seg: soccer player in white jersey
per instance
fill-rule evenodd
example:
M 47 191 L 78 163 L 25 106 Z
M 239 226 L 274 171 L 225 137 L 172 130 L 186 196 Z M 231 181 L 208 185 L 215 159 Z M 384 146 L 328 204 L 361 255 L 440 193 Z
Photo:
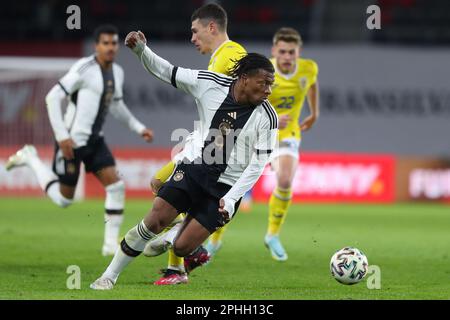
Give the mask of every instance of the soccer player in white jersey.
M 195 160 L 185 159 L 178 163 L 172 176 L 159 190 L 150 213 L 137 225 L 127 233 L 109 266 L 99 279 L 90 285 L 92 289 L 103 290 L 112 289 L 123 269 L 144 250 L 146 243 L 162 232 L 177 216 L 181 212 L 188 212 L 184 221 L 163 235 L 177 256 L 183 257 L 191 253 L 218 228 L 224 226 L 234 216 L 241 198 L 256 182 L 262 173 L 277 140 L 278 120 L 276 113 L 268 101 L 274 79 L 274 68 L 271 62 L 264 56 L 254 53 L 247 54 L 236 63 L 231 73 L 233 78 L 209 71 L 192 70 L 174 66 L 154 53 L 146 45 L 146 39 L 142 32 L 130 32 L 124 42 L 137 54 L 148 72 L 165 82 L 188 93 L 194 97 L 200 114 L 199 134 L 193 139 L 199 139 L 195 145 L 202 145 L 194 150 Z
M 118 39 L 118 31 L 113 25 L 102 25 L 95 30 L 95 54 L 78 60 L 50 91 L 46 98 L 48 114 L 56 142 L 52 170 L 41 161 L 34 146 L 28 144 L 10 157 L 6 166 L 7 170 L 26 165 L 33 170 L 42 189 L 55 204 L 63 208 L 72 204 L 80 170 L 80 163 L 84 163 L 86 171 L 94 173 L 106 190 L 104 242 L 102 249 L 102 255 L 113 255 L 118 248 L 120 227 L 122 223 L 125 197 L 125 185 L 116 172 L 115 160 L 104 140 L 102 128 L 106 116 L 109 111 L 129 128 L 150 143 L 154 134 L 132 115 L 123 101 L 123 89 L 124 73 L 121 67 L 113 62 L 119 48 Z M 68 99 L 68 104 L 64 117 L 62 115 L 61 105 L 64 99 Z

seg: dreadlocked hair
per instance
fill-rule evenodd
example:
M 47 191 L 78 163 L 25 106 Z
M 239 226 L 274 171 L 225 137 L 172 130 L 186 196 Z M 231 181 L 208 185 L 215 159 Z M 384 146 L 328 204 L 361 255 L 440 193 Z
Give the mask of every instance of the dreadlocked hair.
M 272 62 L 267 58 L 263 55 L 256 53 L 249 53 L 238 60 L 232 60 L 235 64 L 229 71 L 231 77 L 235 78 L 239 78 L 244 74 L 248 75 L 252 75 L 256 73 L 260 69 L 261 69 L 273 74 L 275 71 Z

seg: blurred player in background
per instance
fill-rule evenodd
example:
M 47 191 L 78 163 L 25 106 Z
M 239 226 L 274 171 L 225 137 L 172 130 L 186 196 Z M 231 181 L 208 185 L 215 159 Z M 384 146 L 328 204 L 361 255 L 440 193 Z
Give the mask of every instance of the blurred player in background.
M 108 111 L 133 131 L 151 143 L 154 134 L 132 115 L 123 101 L 123 89 L 124 73 L 122 68 L 114 62 L 119 48 L 118 30 L 112 25 L 104 25 L 97 28 L 94 34 L 95 40 L 95 54 L 78 60 L 51 90 L 46 97 L 47 109 L 56 142 L 52 171 L 40 159 L 34 146 L 27 145 L 10 157 L 6 166 L 7 170 L 22 166 L 28 166 L 35 174 L 41 188 L 56 205 L 64 208 L 72 204 L 80 172 L 80 163 L 84 163 L 86 171 L 94 174 L 104 187 L 106 192 L 105 207 L 105 228 L 102 255 L 113 255 L 118 248 L 120 227 L 122 223 L 125 198 L 125 185 L 116 172 L 115 160 L 104 140 L 102 127 Z M 63 119 L 62 110 L 62 102 L 68 98 L 68 105 Z
M 279 239 L 279 234 L 291 202 L 292 192 L 292 182 L 296 172 L 299 158 L 299 150 L 301 138 L 301 132 L 309 130 L 319 117 L 319 87 L 317 79 L 318 73 L 318 66 L 313 60 L 300 58 L 302 46 L 302 40 L 300 35 L 294 28 L 281 28 L 274 34 L 272 52 L 272 62 L 275 68 L 275 82 L 269 100 L 274 107 L 279 117 L 279 145 L 274 151 L 271 158 L 271 165 L 276 174 L 277 184 L 270 198 L 269 205 L 269 216 L 268 227 L 264 242 L 269 249 L 273 258 L 279 261 L 286 261 L 288 256 Z M 310 113 L 300 124 L 300 116 L 305 97 L 307 97 Z
M 227 15 L 225 10 L 218 4 L 207 4 L 197 9 L 191 16 L 191 28 L 192 36 L 191 41 L 201 54 L 212 54 L 208 66 L 208 70 L 218 73 L 229 75 L 236 61 L 246 54 L 246 50 L 239 44 L 229 39 L 227 32 Z M 154 283 L 157 285 L 167 285 L 183 283 L 187 283 L 188 279 L 186 271 L 190 271 L 197 266 L 198 262 L 202 263 L 207 262 L 208 256 L 208 252 L 213 255 L 220 246 L 220 242 L 217 241 L 221 235 L 216 232 L 211 237 L 210 242 L 207 247 L 207 252 L 201 246 L 195 254 L 184 259 L 176 256 L 171 248 L 169 251 L 169 259 L 167 269 L 163 270 L 163 276 Z M 162 185 L 172 174 L 175 167 L 175 162 L 171 161 L 158 171 L 152 180 L 151 186 L 154 193 L 156 193 Z M 194 132 L 187 138 L 187 142 L 191 141 L 196 132 Z M 178 221 L 183 218 L 181 216 L 177 218 Z

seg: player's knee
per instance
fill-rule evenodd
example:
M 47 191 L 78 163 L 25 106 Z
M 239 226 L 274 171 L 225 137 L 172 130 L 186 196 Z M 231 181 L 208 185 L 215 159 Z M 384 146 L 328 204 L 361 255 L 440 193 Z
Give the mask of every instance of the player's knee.
M 154 176 L 151 180 L 150 186 L 153 193 L 154 194 L 156 195 L 163 184 L 161 180 L 157 179 Z
M 172 221 L 174 216 L 178 215 L 177 214 L 175 209 L 159 198 L 156 198 L 153 204 L 152 210 L 148 216 L 144 220 L 149 230 L 156 234 L 162 232 Z
M 123 210 L 125 203 L 125 186 L 124 181 L 120 180 L 116 182 L 107 186 L 106 185 L 105 191 L 106 189 L 105 209 L 108 211 L 109 210 L 115 211 L 117 213 L 118 210 L 121 211 Z
M 283 189 L 290 189 L 292 184 L 291 178 L 288 176 L 281 176 L 278 180 L 278 187 L 282 188 Z
M 69 206 L 73 203 L 73 194 L 71 198 L 70 198 L 63 196 L 60 190 L 60 184 L 58 183 L 54 183 L 48 187 L 46 191 L 48 196 L 54 203 L 60 207 L 65 208 Z
M 190 254 L 193 250 L 190 246 L 190 245 L 185 242 L 175 239 L 174 243 L 173 244 L 173 250 L 176 256 L 180 257 L 184 257 Z
M 160 233 L 167 227 L 164 222 L 164 219 L 161 218 L 161 212 L 153 208 L 151 213 L 149 217 L 145 219 L 145 224 L 150 231 L 156 234 Z

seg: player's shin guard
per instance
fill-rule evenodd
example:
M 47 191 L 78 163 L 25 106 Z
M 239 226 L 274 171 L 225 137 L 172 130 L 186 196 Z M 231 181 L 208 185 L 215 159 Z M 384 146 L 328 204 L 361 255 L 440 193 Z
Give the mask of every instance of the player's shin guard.
M 141 254 L 144 249 L 146 242 L 156 236 L 154 233 L 152 233 L 145 225 L 143 220 L 137 225 L 128 231 L 121 243 L 119 251 L 117 250 L 112 261 L 102 276 L 102 278 L 106 278 L 110 279 L 115 283 L 119 275 L 126 266 L 136 257 Z
M 286 217 L 287 212 L 291 202 L 292 193 L 291 189 L 284 189 L 277 187 L 273 192 L 270 199 L 269 204 L 269 223 L 267 233 L 269 235 L 275 235 L 279 234 L 282 225 Z
M 113 253 L 117 250 L 120 228 L 123 221 L 123 212 L 125 201 L 125 186 L 123 181 L 119 181 L 106 187 L 105 214 L 105 223 L 104 242 L 102 251 L 104 255 L 115 254 Z
M 54 203 L 60 207 L 64 208 L 72 204 L 73 200 L 65 197 L 61 194 L 60 189 L 60 184 L 57 177 L 53 171 L 42 162 L 40 158 L 36 155 L 30 155 L 26 162 L 29 168 L 31 168 L 35 175 L 42 190 L 46 192 L 47 195 L 52 201 Z

